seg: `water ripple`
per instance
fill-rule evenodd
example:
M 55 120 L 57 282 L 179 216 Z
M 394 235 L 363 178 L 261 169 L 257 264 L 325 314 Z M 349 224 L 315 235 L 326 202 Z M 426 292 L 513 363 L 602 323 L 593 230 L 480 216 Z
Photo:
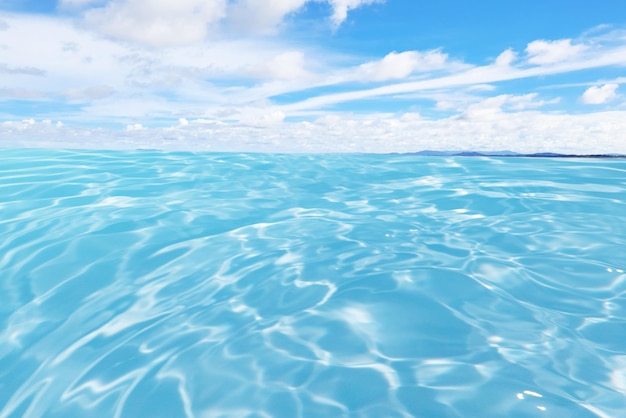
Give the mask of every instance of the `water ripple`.
M 616 160 L 428 158 L 414 156 L 217 154 L 22 150 L 0 150 L 4 161 L 0 175 L 0 417 L 148 416 L 155 417 L 299 417 L 336 416 L 383 417 L 541 417 L 545 416 L 618 417 L 626 408 L 626 297 L 626 164 Z

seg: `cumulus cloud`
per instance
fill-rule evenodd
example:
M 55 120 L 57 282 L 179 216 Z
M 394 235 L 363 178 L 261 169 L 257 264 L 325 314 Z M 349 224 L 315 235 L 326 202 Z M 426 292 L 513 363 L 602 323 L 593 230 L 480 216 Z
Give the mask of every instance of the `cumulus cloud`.
M 609 83 L 601 86 L 593 86 L 586 90 L 583 94 L 580 99 L 581 102 L 587 104 L 603 104 L 607 102 L 616 97 L 616 91 L 619 85 L 615 83 Z
M 9 24 L 5 21 L 1 19 L 0 20 L 0 31 L 3 31 L 8 29 L 9 28 Z
M 87 24 L 96 28 L 105 35 L 118 39 L 127 40 L 154 47 L 158 47 L 182 45 L 202 41 L 207 37 L 211 25 L 215 25 L 225 16 L 227 0 L 111 0 L 105 7 L 92 9 L 86 12 L 85 16 Z
M 392 52 L 385 56 L 382 60 L 365 63 L 359 67 L 359 71 L 361 78 L 375 81 L 380 81 L 405 78 L 415 72 L 421 72 L 444 68 L 447 65 L 448 55 L 436 50 L 422 53 L 417 51 Z
M 578 56 L 587 49 L 587 45 L 579 44 L 573 45 L 571 39 L 564 39 L 555 41 L 537 40 L 528 44 L 526 50 L 528 57 L 528 62 L 532 64 L 550 64 L 570 60 Z
M 626 112 L 621 111 L 574 114 L 531 112 L 505 112 L 478 119 L 461 118 L 457 115 L 437 120 L 422 118 L 417 115 L 363 115 L 333 114 L 311 122 L 284 122 L 280 111 L 265 112 L 260 109 L 250 113 L 250 120 L 240 123 L 225 123 L 218 121 L 190 119 L 187 124 L 176 121 L 174 125 L 162 128 L 152 128 L 136 123 L 129 124 L 126 131 L 113 131 L 105 129 L 76 128 L 69 125 L 27 119 L 0 123 L 0 146 L 115 149 L 154 148 L 168 150 L 249 151 L 267 152 L 371 152 L 375 153 L 414 152 L 426 149 L 437 150 L 469 150 L 484 151 L 509 150 L 522 153 L 555 152 L 585 154 L 626 153 L 626 143 L 622 140 L 626 125 Z

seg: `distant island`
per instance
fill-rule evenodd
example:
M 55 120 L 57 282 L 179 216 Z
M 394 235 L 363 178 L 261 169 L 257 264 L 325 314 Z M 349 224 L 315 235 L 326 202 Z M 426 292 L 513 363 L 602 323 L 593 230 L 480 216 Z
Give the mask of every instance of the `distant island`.
M 428 156 L 451 156 L 474 157 L 520 157 L 543 158 L 611 158 L 626 159 L 626 154 L 566 154 L 547 152 L 526 154 L 518 153 L 506 150 L 504 151 L 484 152 L 466 151 L 439 151 L 425 150 L 409 154 L 415 155 Z

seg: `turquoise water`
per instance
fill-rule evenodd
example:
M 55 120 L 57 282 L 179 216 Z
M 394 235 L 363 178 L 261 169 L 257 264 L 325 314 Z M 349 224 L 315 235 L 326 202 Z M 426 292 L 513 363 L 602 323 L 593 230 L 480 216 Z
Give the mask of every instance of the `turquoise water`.
M 619 417 L 626 409 L 626 160 L 428 157 L 404 155 L 297 155 L 58 151 L 0 149 L 0 417 L 19 417 Z

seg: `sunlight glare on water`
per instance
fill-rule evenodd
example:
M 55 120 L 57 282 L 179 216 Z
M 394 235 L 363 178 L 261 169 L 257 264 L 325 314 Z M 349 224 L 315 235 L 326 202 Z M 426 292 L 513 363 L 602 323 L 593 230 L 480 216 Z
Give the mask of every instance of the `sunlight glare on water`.
M 0 149 L 0 417 L 365 417 L 619 417 L 626 409 L 626 164 L 625 160 L 571 159 L 424 157 L 408 155 L 303 155 L 66 151 Z

